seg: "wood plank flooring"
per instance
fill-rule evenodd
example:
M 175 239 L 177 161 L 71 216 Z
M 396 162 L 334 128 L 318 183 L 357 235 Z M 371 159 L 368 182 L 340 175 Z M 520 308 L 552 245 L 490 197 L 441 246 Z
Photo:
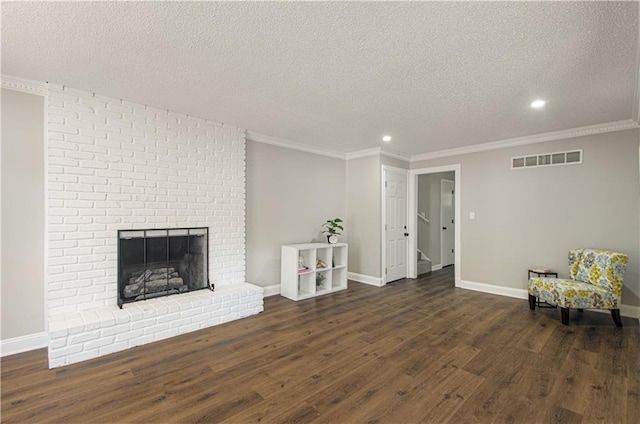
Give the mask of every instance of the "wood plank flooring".
M 453 271 L 450 267 L 416 280 L 404 280 L 379 288 L 351 282 L 349 290 L 296 303 L 278 296 L 266 298 L 264 314 L 50 371 L 44 349 L 3 358 L 1 374 L 1 423 L 53 422 L 58 423 L 195 423 L 505 423 L 640 423 L 640 330 L 637 320 L 623 318 L 623 328 L 616 328 L 609 314 L 572 311 L 570 326 L 561 326 L 559 309 L 529 310 L 527 301 L 453 288 Z

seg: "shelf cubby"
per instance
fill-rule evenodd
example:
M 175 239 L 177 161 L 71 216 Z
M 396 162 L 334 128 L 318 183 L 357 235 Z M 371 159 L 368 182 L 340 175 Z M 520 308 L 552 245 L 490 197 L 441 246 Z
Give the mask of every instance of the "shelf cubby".
M 332 281 L 335 282 L 332 287 L 337 290 L 343 288 L 347 288 L 347 270 L 346 266 L 341 265 L 339 268 L 335 268 L 331 270 L 332 276 Z

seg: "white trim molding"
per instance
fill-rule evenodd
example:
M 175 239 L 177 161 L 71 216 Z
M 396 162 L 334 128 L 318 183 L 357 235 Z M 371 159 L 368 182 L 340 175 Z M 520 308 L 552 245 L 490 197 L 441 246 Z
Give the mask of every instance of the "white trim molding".
M 347 275 L 348 280 L 351 280 L 362 283 L 379 287 L 386 286 L 382 277 L 376 277 L 352 272 L 348 272 Z
M 2 88 L 6 88 L 31 94 L 43 96 L 46 96 L 48 89 L 47 83 L 38 81 L 23 79 L 22 78 L 5 75 L 1 75 L 1 84 Z M 46 110 L 46 104 L 45 107 Z
M 315 146 L 304 145 L 300 143 L 293 141 L 265 135 L 254 131 L 246 130 L 246 140 L 256 142 L 273 145 L 279 147 L 335 158 L 345 160 L 357 159 L 372 156 L 385 156 L 409 163 L 411 158 L 407 156 L 383 151 L 380 147 L 372 148 L 348 153 L 344 153 L 328 149 L 319 148 Z
M 624 305 L 625 304 L 621 305 L 620 312 L 622 316 L 640 319 L 640 307 L 638 306 Z M 608 312 L 606 311 L 601 311 L 604 312 Z
M 640 124 L 630 119 L 601 124 L 593 125 L 570 129 L 550 132 L 498 141 L 472 145 L 464 147 L 449 149 L 428 153 L 415 155 L 411 156 L 411 163 L 438 158 L 479 152 L 519 146 L 572 138 L 597 134 L 640 128 Z
M 246 140 L 249 141 L 257 142 L 309 153 L 330 157 L 338 159 L 346 160 L 346 154 L 328 149 L 323 149 L 312 146 L 306 146 L 300 143 L 284 139 L 268 136 L 252 131 L 246 131 Z
M 351 152 L 346 154 L 346 159 L 349 160 L 367 157 L 372 156 L 384 156 L 403 161 L 409 163 L 411 158 L 407 156 L 402 155 L 383 151 L 381 147 L 372 148 L 353 152 Z
M 263 288 L 263 295 L 264 297 L 268 297 L 278 295 L 280 295 L 281 291 L 281 287 L 279 283 L 275 285 L 265 286 Z
M 44 332 L 36 333 L 4 340 L 0 340 L 0 356 L 2 357 L 42 348 L 46 348 L 48 345 L 48 335 L 45 331 Z
M 437 265 L 432 265 L 431 270 L 431 271 L 435 271 L 440 270 L 442 269 L 442 265 L 440 264 L 435 264 Z
M 399 160 L 409 163 L 411 159 L 410 157 L 398 154 L 388 152 L 381 150 L 379 155 Z
M 369 149 L 352 152 L 346 154 L 346 160 L 349 160 L 361 158 L 380 155 L 382 152 L 380 147 L 375 147 L 377 148 L 371 148 Z
M 622 304 L 620 307 L 620 315 L 626 317 L 640 319 L 640 307 Z M 588 311 L 602 313 L 606 314 L 610 314 L 610 310 L 592 309 L 587 309 Z
M 528 299 L 528 293 L 526 289 L 520 289 L 494 285 L 470 281 L 465 280 L 461 280 L 460 283 L 459 288 L 481 292 L 486 293 L 521 299 Z
M 459 288 L 491 294 L 520 299 L 528 300 L 528 290 L 501 286 L 489 284 L 470 281 L 462 280 L 459 286 L 456 286 Z M 622 304 L 620 308 L 620 312 L 622 316 L 639 319 L 640 317 L 640 307 L 636 306 L 626 305 Z M 590 311 L 609 314 L 609 310 L 588 309 Z
M 628 305 L 620 305 L 620 315 L 625 317 L 639 319 L 640 317 L 640 307 Z M 610 311 L 605 309 L 584 309 L 590 312 L 595 312 L 610 315 Z

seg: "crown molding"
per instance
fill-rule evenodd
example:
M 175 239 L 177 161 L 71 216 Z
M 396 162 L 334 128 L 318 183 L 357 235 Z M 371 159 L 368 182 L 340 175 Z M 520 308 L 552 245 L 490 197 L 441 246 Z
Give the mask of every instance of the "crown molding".
M 411 159 L 410 157 L 398 154 L 387 152 L 381 150 L 380 153 L 381 156 L 384 156 L 403 161 L 408 163 Z
M 384 156 L 399 160 L 406 162 L 410 162 L 410 157 L 398 154 L 383 151 L 381 147 L 372 148 L 353 152 L 345 154 L 347 160 L 355 159 L 372 156 L 378 156 L 376 155 Z
M 415 155 L 411 156 L 411 162 L 414 162 L 438 158 L 479 152 L 526 145 L 591 135 L 620 131 L 631 129 L 640 128 L 639 124 L 633 120 L 625 120 L 587 126 L 564 130 L 550 132 L 486 143 L 422 154 Z
M 264 135 L 253 131 L 246 131 L 246 139 L 250 141 L 262 143 L 309 153 L 345 160 L 346 156 L 345 154 L 327 149 L 320 149 L 315 147 L 305 146 L 292 141 L 269 136 Z
M 379 147 L 348 153 L 343 153 L 334 151 L 327 149 L 322 149 L 315 147 L 305 146 L 293 141 L 269 136 L 252 131 L 246 131 L 246 139 L 250 141 L 273 145 L 279 147 L 335 158 L 345 160 L 349 160 L 372 156 L 385 156 L 406 162 L 410 162 L 410 157 L 405 156 L 384 151 Z
M 2 75 L 1 78 L 1 87 L 14 90 L 37 95 L 46 96 L 48 90 L 47 83 L 38 81 L 30 80 L 12 76 Z
M 358 151 L 352 152 L 346 154 L 346 160 L 349 160 L 361 158 L 372 156 L 376 156 L 382 154 L 381 148 L 379 147 L 375 147 L 377 148 L 372 148 Z
M 303 145 L 293 141 L 269 136 L 253 131 L 246 131 L 246 139 L 252 141 L 319 155 L 344 160 L 348 160 L 378 155 L 385 156 L 407 162 L 414 162 L 450 156 L 466 154 L 558 140 L 573 138 L 583 136 L 640 128 L 640 31 L 639 34 L 636 71 L 633 104 L 632 119 L 618 121 L 600 124 L 509 139 L 415 155 L 409 157 L 384 151 L 379 147 L 347 153 Z M 1 74 L 1 87 L 36 95 L 47 96 L 49 83 Z

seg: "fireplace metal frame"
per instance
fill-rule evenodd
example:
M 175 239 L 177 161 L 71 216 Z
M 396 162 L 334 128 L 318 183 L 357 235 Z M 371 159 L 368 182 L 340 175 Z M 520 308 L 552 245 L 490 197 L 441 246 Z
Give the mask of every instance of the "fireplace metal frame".
M 203 235 L 199 234 L 197 235 L 206 237 L 205 244 L 207 251 L 205 263 L 207 274 L 206 283 L 207 287 L 203 287 L 197 290 L 207 289 L 214 291 L 214 284 L 211 283 L 209 277 L 209 227 L 186 227 L 182 228 L 163 228 L 133 229 L 126 229 L 117 231 L 118 248 L 117 253 L 118 260 L 117 279 L 117 304 L 121 310 L 124 304 L 145 300 L 157 297 L 169 296 L 175 294 L 180 294 L 180 292 L 175 293 L 157 294 L 153 294 L 147 295 L 146 293 L 142 293 L 143 299 L 125 299 L 122 292 L 125 287 L 121 287 L 121 280 L 123 268 L 122 257 L 120 254 L 121 245 L 121 241 L 133 238 L 122 237 L 122 233 L 140 232 L 144 234 L 138 238 L 143 238 L 144 261 L 146 265 L 147 261 L 147 251 L 146 247 L 147 239 L 158 237 L 147 236 L 147 232 L 152 231 L 167 231 L 167 256 L 169 253 L 169 238 L 172 237 L 168 232 L 175 231 L 187 231 L 187 236 L 191 238 L 191 231 L 200 230 L 206 230 L 206 234 Z

